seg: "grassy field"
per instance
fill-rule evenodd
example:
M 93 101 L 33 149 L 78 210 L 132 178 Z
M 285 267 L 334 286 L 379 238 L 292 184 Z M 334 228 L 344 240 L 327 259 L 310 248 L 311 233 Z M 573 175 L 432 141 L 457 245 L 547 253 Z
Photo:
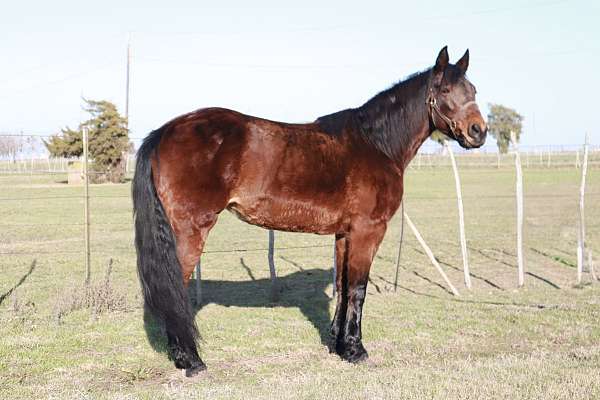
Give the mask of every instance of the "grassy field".
M 202 304 L 195 315 L 202 334 L 201 354 L 209 369 L 197 378 L 187 379 L 166 358 L 163 342 L 150 320 L 145 321 L 135 269 L 129 184 L 91 186 L 92 286 L 84 288 L 82 187 L 67 187 L 64 175 L 0 175 L 0 399 L 60 398 L 215 398 L 219 399 L 278 398 L 540 399 L 600 399 L 600 283 L 591 284 L 589 274 L 584 275 L 585 284 L 575 286 L 579 173 L 578 169 L 525 169 L 525 225 L 526 287 L 517 290 L 515 233 L 514 177 L 511 169 L 462 170 L 467 235 L 474 289 L 464 289 L 453 178 L 449 168 L 410 169 L 406 178 L 406 209 L 462 296 L 452 296 L 410 232 L 406 229 L 397 292 L 392 289 L 401 221 L 397 216 L 392 222 L 371 271 L 363 325 L 364 343 L 370 354 L 370 361 L 354 367 L 327 353 L 324 343 L 332 310 L 332 237 L 276 233 L 276 264 L 281 286 L 280 301 L 271 303 L 266 251 L 267 231 L 244 224 L 225 212 L 211 234 L 203 260 Z M 600 254 L 600 173 L 594 168 L 589 174 L 586 215 L 588 247 Z M 114 261 L 108 281 L 105 277 L 110 258 Z

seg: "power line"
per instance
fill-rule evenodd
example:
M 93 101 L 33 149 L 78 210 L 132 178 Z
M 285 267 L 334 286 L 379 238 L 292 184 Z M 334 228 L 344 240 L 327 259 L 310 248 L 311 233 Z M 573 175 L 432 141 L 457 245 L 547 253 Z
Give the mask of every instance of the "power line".
M 158 58 L 136 57 L 134 59 L 147 62 L 168 63 L 172 63 L 202 66 L 220 68 L 245 68 L 268 69 L 328 69 L 351 68 L 373 68 L 375 65 L 363 64 L 259 64 L 237 63 L 221 63 L 192 60 Z
M 367 24 L 355 23 L 344 24 L 324 27 L 317 27 L 311 26 L 288 29 L 279 29 L 259 31 L 254 30 L 252 31 L 245 30 L 233 31 L 229 30 L 225 31 L 144 31 L 140 30 L 132 31 L 129 33 L 141 36 L 145 35 L 160 36 L 233 36 L 247 35 L 253 33 L 271 35 L 275 34 L 314 33 L 332 32 L 344 30 L 355 30 L 358 28 L 368 26 Z M 447 14 L 441 15 L 426 15 L 414 16 L 414 19 L 421 21 L 434 20 L 438 21 L 440 20 L 457 21 L 460 17 L 461 21 L 470 16 L 497 14 L 526 9 L 531 9 L 549 7 L 566 3 L 566 0 L 556 0 L 552 1 L 545 1 L 520 5 L 512 7 L 501 7 L 478 10 L 451 15 Z M 385 22 L 379 21 L 378 25 L 398 27 L 397 22 Z
M 127 51 L 126 72 L 126 86 L 125 109 L 125 113 L 126 127 L 129 128 L 129 109 L 130 87 L 130 74 L 131 52 L 131 47 L 130 42 L 128 39 L 127 47 Z
M 21 94 L 29 91 L 35 89 L 46 86 L 64 82 L 91 74 L 107 68 L 114 65 L 115 63 L 114 61 L 110 61 L 110 62 L 102 64 L 98 67 L 93 69 L 68 75 L 62 78 L 45 82 L 40 83 L 29 87 L 20 89 L 11 93 L 10 95 L 0 96 L 0 99 L 8 99 L 15 95 Z

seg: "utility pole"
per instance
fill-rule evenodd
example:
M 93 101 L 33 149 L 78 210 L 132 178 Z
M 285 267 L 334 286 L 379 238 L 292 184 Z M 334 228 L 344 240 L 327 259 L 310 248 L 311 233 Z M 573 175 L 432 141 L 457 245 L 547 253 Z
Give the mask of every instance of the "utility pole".
M 126 86 L 125 109 L 125 117 L 127 121 L 127 128 L 129 125 L 129 103 L 130 81 L 130 66 L 131 56 L 130 43 L 130 39 L 128 39 L 127 48 L 126 74 Z
M 128 37 L 127 48 L 126 73 L 126 86 L 125 109 L 125 116 L 126 128 L 129 134 L 129 103 L 130 81 L 130 64 L 131 60 L 130 37 Z M 125 163 L 125 173 L 129 173 L 129 149 L 124 153 Z

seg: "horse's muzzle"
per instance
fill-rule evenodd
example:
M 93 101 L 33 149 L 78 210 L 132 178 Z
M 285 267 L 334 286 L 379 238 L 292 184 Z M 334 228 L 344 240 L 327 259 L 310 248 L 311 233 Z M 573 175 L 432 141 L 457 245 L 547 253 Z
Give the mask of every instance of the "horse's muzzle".
M 487 134 L 487 127 L 484 123 L 483 126 L 478 123 L 474 123 L 469 126 L 468 136 L 464 138 L 469 148 L 478 148 L 482 146 L 485 142 Z

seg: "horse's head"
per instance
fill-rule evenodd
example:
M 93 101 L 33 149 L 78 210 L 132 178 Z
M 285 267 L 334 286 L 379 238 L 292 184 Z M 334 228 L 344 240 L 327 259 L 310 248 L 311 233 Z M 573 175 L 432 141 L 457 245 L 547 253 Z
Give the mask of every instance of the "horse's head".
M 465 77 L 469 62 L 469 51 L 467 50 L 460 60 L 454 65 L 450 64 L 446 46 L 440 52 L 433 68 L 427 101 L 429 109 L 430 123 L 437 129 L 456 141 L 464 148 L 478 148 L 484 144 L 487 132 L 487 126 L 475 101 L 476 90 L 474 85 Z

